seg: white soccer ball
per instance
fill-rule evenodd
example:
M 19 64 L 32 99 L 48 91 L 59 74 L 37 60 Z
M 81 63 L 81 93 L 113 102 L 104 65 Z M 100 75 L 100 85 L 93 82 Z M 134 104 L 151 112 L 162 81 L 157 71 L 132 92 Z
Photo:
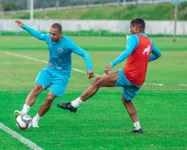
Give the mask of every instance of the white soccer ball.
M 16 124 L 19 129 L 24 130 L 30 128 L 32 124 L 32 119 L 29 115 L 25 114 L 23 114 L 19 115 L 16 119 Z

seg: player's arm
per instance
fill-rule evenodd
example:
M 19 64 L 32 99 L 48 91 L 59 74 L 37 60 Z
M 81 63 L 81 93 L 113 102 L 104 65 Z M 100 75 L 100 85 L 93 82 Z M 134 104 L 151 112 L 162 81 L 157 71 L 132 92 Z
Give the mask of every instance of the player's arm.
M 86 68 L 88 76 L 89 79 L 93 77 L 94 75 L 94 74 L 92 70 L 92 64 L 89 54 L 84 50 L 78 46 L 73 42 L 72 41 L 70 45 L 69 43 L 71 51 L 84 58 L 84 60 L 86 64 Z
M 149 59 L 149 62 L 157 59 L 161 56 L 161 53 L 159 49 L 155 46 L 153 40 L 152 42 L 152 52 Z
M 139 40 L 137 36 L 137 35 L 134 34 L 128 37 L 130 38 L 127 39 L 127 43 L 125 51 L 124 51 L 114 60 L 105 68 L 105 72 L 108 73 L 112 67 L 113 67 L 126 59 L 136 48 L 138 46 Z
M 22 21 L 16 20 L 16 22 L 19 26 L 25 30 L 33 36 L 40 40 L 46 41 L 47 37 L 47 34 L 42 34 L 42 33 L 31 28 L 24 24 Z

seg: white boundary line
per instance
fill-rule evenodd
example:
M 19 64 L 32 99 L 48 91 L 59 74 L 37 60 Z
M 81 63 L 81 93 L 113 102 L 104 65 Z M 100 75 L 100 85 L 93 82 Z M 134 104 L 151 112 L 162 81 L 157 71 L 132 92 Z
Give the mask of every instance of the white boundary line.
M 185 86 L 183 87 L 187 86 L 187 84 L 179 84 L 179 86 Z
M 149 86 L 147 85 L 156 86 L 164 86 L 164 84 L 160 83 L 144 83 L 144 85 Z
M 42 60 L 36 58 L 23 55 L 11 52 L 4 52 L 4 54 L 10 55 L 23 58 L 39 62 L 46 63 L 46 64 L 49 62 Z M 144 85 L 149 86 L 166 86 L 162 83 L 144 83 Z M 85 74 L 87 74 L 87 72 L 76 68 L 72 68 L 73 71 Z M 178 84 L 178 86 L 185 87 L 187 86 L 187 84 Z M 98 74 L 93 74 L 96 76 L 101 76 Z
M 6 132 L 13 137 L 17 139 L 30 148 L 34 150 L 44 150 L 31 141 L 25 138 L 16 132 L 12 130 L 0 122 L 0 129 L 4 130 Z
M 31 60 L 38 62 L 46 63 L 46 64 L 49 62 L 42 60 L 36 58 L 23 55 L 11 52 L 4 52 L 4 54 L 10 55 L 23 58 Z M 79 69 L 73 68 L 72 69 L 72 70 L 80 73 L 86 74 L 88 73 L 84 71 Z M 95 74 L 95 76 L 101 76 L 99 74 Z
M 45 63 L 47 64 L 49 62 L 42 60 L 36 58 L 23 55 L 11 52 L 4 52 L 4 54 L 10 55 L 23 58 L 35 61 Z M 144 83 L 144 85 L 159 86 L 164 86 L 164 84 L 160 83 Z M 72 69 L 72 70 L 80 73 L 86 74 L 88 73 L 84 71 L 79 69 L 73 68 Z M 96 76 L 101 76 L 98 74 L 93 74 Z

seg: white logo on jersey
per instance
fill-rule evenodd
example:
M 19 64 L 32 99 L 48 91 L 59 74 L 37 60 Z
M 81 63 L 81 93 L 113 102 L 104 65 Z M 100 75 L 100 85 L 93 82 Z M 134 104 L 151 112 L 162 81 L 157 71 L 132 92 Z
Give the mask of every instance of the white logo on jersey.
M 63 52 L 63 49 L 62 48 L 58 48 L 58 52 L 61 53 Z
M 148 47 L 144 49 L 143 54 L 147 53 L 148 56 L 151 49 L 150 48 L 150 44 Z

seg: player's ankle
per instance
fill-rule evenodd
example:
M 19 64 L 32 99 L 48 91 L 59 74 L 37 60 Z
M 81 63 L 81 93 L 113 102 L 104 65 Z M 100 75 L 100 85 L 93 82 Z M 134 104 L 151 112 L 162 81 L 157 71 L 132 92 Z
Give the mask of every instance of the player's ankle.
M 139 121 L 133 123 L 134 126 L 134 130 L 139 130 L 141 127 Z
M 27 114 L 30 109 L 30 106 L 26 104 L 24 104 L 23 108 L 20 112 L 24 114 Z
M 84 102 L 80 99 L 80 98 L 79 96 L 78 98 L 72 101 L 71 104 L 73 107 L 80 107 L 78 106 Z
M 41 116 L 39 116 L 38 112 L 35 117 L 32 119 L 35 121 L 39 121 L 41 118 Z

